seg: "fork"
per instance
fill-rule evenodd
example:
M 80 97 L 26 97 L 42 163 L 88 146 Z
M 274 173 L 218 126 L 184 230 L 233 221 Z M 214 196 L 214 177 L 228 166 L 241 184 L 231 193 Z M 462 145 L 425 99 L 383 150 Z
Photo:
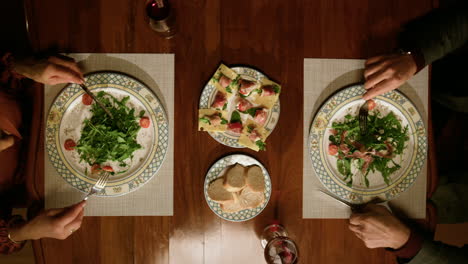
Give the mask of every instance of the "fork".
M 360 132 L 361 136 L 365 136 L 363 135 L 367 134 L 367 125 L 368 109 L 369 111 L 368 105 L 368 101 L 367 101 L 360 107 L 359 112 L 359 122 Z
M 98 192 L 102 190 L 106 185 L 110 175 L 110 173 L 106 172 L 100 176 L 95 184 L 90 190 L 87 195 L 83 198 L 83 200 L 87 200 L 89 197 L 89 196 L 93 195 Z

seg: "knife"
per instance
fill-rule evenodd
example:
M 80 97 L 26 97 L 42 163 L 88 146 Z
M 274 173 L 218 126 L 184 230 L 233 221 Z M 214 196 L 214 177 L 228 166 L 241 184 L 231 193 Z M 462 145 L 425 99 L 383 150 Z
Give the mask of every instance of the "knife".
M 80 84 L 80 86 L 87 94 L 93 98 L 93 99 L 106 113 L 108 115 L 113 119 L 113 115 L 111 113 L 95 96 L 87 87 L 86 85 L 82 84 Z
M 334 199 L 334 200 L 339 202 L 349 207 L 350 207 L 353 212 L 358 212 L 362 210 L 367 204 L 372 203 L 379 205 L 381 205 L 385 207 L 392 212 L 392 211 L 388 204 L 388 201 L 382 201 L 381 199 L 377 198 L 374 199 L 366 203 L 362 204 L 354 204 L 344 200 L 329 193 L 325 191 L 319 189 L 318 191 L 319 191 Z

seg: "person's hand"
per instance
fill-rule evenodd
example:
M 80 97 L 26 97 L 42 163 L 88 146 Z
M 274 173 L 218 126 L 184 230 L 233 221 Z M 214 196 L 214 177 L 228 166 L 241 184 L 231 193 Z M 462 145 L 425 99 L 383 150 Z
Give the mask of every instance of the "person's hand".
M 0 152 L 9 148 L 14 145 L 14 137 L 5 132 L 1 130 L 0 131 Z
M 19 60 L 14 62 L 14 70 L 18 73 L 35 81 L 40 83 L 52 85 L 63 83 L 76 83 L 81 84 L 85 81 L 82 73 L 75 61 L 71 58 L 63 56 L 58 57 L 52 56 L 48 58 L 40 60 L 30 58 Z
M 364 76 L 366 80 L 364 86 L 367 91 L 363 96 L 363 100 L 368 100 L 374 98 L 374 97 L 395 89 L 400 86 L 413 76 L 414 76 L 417 70 L 417 65 L 412 55 L 408 54 L 393 54 L 389 55 L 378 56 L 370 58 L 365 62 L 365 67 Z
M 349 220 L 349 229 L 359 238 L 363 241 L 368 248 L 378 248 L 383 247 L 397 249 L 401 248 L 408 240 L 410 235 L 410 229 L 391 213 L 388 209 L 383 206 L 372 204 L 368 204 L 364 209 L 363 213 L 353 213 Z
M 17 241 L 21 241 L 33 239 L 34 240 L 42 238 L 54 238 L 63 240 L 72 234 L 72 233 L 80 228 L 84 214 L 84 208 L 86 201 L 81 202 L 66 208 L 45 210 L 21 227 L 10 229 L 10 235 L 13 240 Z

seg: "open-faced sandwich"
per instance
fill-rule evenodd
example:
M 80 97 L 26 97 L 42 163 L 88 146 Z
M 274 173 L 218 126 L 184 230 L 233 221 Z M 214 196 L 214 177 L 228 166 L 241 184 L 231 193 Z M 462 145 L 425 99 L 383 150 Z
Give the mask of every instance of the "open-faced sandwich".
M 199 116 L 198 123 L 199 131 L 210 131 L 215 132 L 222 131 L 226 131 L 228 122 L 225 118 L 226 117 L 226 113 L 227 112 L 214 109 L 199 109 Z
M 223 176 L 211 182 L 207 192 L 210 199 L 220 204 L 222 210 L 227 213 L 234 213 L 242 210 L 255 208 L 261 205 L 265 202 L 265 181 L 263 171 L 258 165 L 254 165 L 246 167 L 240 164 L 235 164 L 229 168 Z
M 243 129 L 242 132 L 241 136 L 239 138 L 239 144 L 240 144 L 249 148 L 257 151 L 260 150 L 265 150 L 266 148 L 266 142 L 265 144 L 266 136 L 266 130 L 255 122 L 251 120 L 248 120 Z
M 260 88 L 256 90 L 256 93 L 254 93 L 254 103 L 265 106 L 267 108 L 271 109 L 278 100 L 279 99 L 279 95 L 281 91 L 281 86 L 278 84 L 268 79 L 264 78 L 261 82 L 261 84 Z
M 261 79 L 256 79 L 250 76 L 240 75 L 222 63 L 211 78 L 210 83 L 214 89 L 205 108 L 209 109 L 200 109 L 199 114 L 199 130 L 215 133 L 224 133 L 231 138 L 238 137 L 238 145 L 244 146 L 256 151 L 265 150 L 265 141 L 269 134 L 271 129 L 265 129 L 272 120 L 278 120 L 271 117 L 273 107 L 278 102 L 281 89 L 280 85 L 266 78 Z
M 226 93 L 230 96 L 229 97 L 236 94 L 238 90 L 238 83 L 239 75 L 234 71 L 225 65 L 221 64 L 216 71 L 211 79 L 212 84 L 216 86 L 219 91 Z

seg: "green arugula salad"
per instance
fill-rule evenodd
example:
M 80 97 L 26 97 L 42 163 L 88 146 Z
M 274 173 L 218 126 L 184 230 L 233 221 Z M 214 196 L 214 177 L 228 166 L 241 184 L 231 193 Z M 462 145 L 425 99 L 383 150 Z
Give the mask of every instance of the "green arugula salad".
M 367 134 L 361 135 L 359 124 L 359 116 L 346 115 L 343 122 L 333 122 L 330 132 L 328 154 L 337 157 L 337 168 L 340 174 L 344 175 L 343 179 L 350 188 L 353 183 L 353 178 L 354 174 L 352 168 L 356 168 L 361 175 L 366 186 L 369 187 L 368 173 L 377 171 L 380 172 L 385 183 L 389 186 L 391 181 L 390 175 L 402 167 L 395 160 L 396 156 L 402 154 L 406 147 L 405 143 L 409 140 L 408 133 L 408 126 L 403 126 L 392 111 L 384 116 L 378 110 L 369 111 L 367 126 Z
M 116 173 L 125 173 L 129 165 L 124 161 L 129 158 L 133 158 L 133 153 L 137 150 L 143 147 L 137 143 L 137 134 L 140 128 L 137 118 L 143 118 L 145 111 L 141 111 L 136 117 L 135 113 L 135 109 L 131 108 L 126 105 L 131 97 L 127 96 L 119 100 L 110 94 L 100 90 L 96 95 L 97 99 L 105 105 L 112 114 L 114 118 L 110 118 L 100 106 L 95 103 L 91 105 L 91 118 L 84 120 L 80 138 L 76 147 L 77 152 L 80 156 L 80 162 L 84 161 L 91 166 L 100 165 L 109 161 L 119 162 L 119 167 L 127 167 L 126 169 Z M 85 174 L 88 173 L 86 168 Z

